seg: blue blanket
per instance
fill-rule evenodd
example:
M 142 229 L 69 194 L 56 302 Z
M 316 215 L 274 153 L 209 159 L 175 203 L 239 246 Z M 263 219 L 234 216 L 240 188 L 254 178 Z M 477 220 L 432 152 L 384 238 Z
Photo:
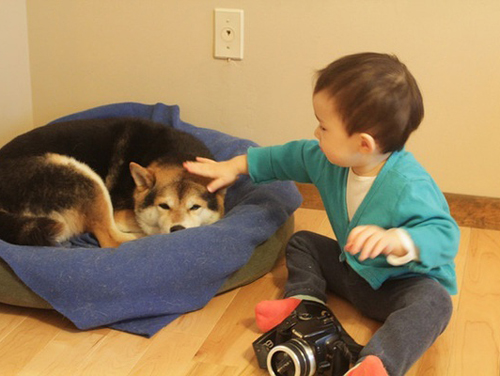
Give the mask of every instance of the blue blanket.
M 0 241 L 0 256 L 14 271 L 23 282 L 81 329 L 87 329 L 105 326 L 150 337 L 181 314 L 204 307 L 231 274 L 246 264 L 256 246 L 267 240 L 286 220 L 300 204 L 301 196 L 291 182 L 280 182 L 264 185 L 255 185 L 246 177 L 242 177 L 235 185 L 228 189 L 226 200 L 226 214 L 223 219 L 209 226 L 190 229 L 165 235 L 155 235 L 124 244 L 116 249 L 100 249 L 92 235 L 85 234 L 60 247 L 40 247 L 18 246 Z M 218 160 L 224 160 L 245 152 L 254 143 L 212 130 L 196 127 L 180 120 L 178 107 L 161 104 L 149 105 L 134 103 L 121 103 L 96 108 L 62 118 L 56 121 L 77 119 L 125 116 L 146 118 L 193 134 L 203 140 Z

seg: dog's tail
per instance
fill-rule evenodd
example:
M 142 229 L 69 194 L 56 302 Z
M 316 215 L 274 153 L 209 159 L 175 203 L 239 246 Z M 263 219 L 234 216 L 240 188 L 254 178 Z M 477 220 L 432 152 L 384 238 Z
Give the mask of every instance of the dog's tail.
M 13 244 L 47 246 L 55 245 L 55 239 L 63 230 L 63 224 L 57 221 L 46 217 L 33 217 L 18 215 L 0 210 L 0 239 Z

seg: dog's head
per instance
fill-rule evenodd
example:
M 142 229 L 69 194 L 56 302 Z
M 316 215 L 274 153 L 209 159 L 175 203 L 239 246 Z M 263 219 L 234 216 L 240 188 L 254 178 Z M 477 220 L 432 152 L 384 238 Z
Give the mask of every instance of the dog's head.
M 132 162 L 129 167 L 136 186 L 134 193 L 135 208 L 134 209 L 137 222 L 146 235 L 168 233 L 187 228 L 211 224 L 220 219 L 224 213 L 224 205 L 225 189 L 212 194 L 205 188 L 209 181 L 204 178 L 190 174 L 180 166 L 173 165 L 167 166 L 154 163 L 146 168 Z

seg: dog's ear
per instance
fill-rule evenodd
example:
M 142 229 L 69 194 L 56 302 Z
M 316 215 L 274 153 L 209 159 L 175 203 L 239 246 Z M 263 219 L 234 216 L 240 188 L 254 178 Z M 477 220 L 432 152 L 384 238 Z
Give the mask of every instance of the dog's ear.
M 130 171 L 137 188 L 140 190 L 150 189 L 154 186 L 155 182 L 155 177 L 153 173 L 146 168 L 143 167 L 135 162 L 131 162 L 129 165 Z

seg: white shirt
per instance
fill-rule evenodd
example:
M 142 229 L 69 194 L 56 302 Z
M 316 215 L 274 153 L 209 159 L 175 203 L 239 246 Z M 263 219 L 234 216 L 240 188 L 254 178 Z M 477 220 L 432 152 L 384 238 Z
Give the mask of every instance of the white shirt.
M 348 175 L 346 191 L 346 201 L 349 221 L 351 220 L 367 194 L 376 178 L 376 176 L 359 176 L 355 174 L 351 168 Z M 404 249 L 408 252 L 403 256 L 387 255 L 387 262 L 393 266 L 397 266 L 405 264 L 413 260 L 418 260 L 418 253 L 413 241 L 408 233 L 402 229 L 397 229 L 396 233 L 399 237 Z

